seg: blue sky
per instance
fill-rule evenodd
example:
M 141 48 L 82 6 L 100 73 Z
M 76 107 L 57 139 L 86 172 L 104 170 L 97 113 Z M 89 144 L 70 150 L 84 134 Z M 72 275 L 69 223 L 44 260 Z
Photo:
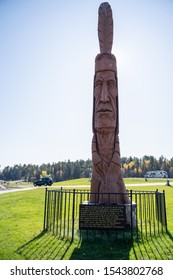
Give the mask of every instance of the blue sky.
M 91 158 L 93 84 L 94 66 L 94 60 L 99 51 L 99 47 L 97 34 L 98 8 L 102 1 L 94 0 L 66 0 L 62 1 L 56 0 L 0 0 L 0 128 L 1 132 L 0 151 L 0 162 L 1 168 L 8 165 L 33 163 L 39 164 L 53 162 Z M 119 89 L 120 141 L 121 156 L 137 156 L 152 155 L 158 158 L 161 154 L 170 159 L 173 155 L 172 143 L 173 139 L 172 121 L 173 117 L 173 84 L 172 80 L 173 66 L 173 0 L 110 0 L 109 2 L 112 8 L 114 21 L 114 40 L 112 52 L 117 58 Z

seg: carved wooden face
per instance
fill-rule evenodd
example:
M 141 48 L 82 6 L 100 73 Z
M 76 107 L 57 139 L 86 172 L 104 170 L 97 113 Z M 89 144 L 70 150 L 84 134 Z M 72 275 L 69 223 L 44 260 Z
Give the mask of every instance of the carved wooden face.
M 95 103 L 94 101 L 95 106 L 94 111 L 95 112 L 94 119 L 94 126 L 96 130 L 96 131 L 103 128 L 116 128 L 117 116 L 117 108 L 116 104 L 117 90 L 117 84 L 115 76 L 115 73 L 112 71 L 103 71 L 101 72 L 97 72 L 95 79 L 94 88 L 94 97 Z

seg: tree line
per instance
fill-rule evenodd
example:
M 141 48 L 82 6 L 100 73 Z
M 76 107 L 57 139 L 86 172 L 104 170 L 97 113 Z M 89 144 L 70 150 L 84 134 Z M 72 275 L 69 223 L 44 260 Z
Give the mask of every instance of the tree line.
M 0 171 L 0 180 L 6 180 L 4 181 L 15 180 L 22 180 L 32 182 L 41 178 L 42 177 L 52 177 L 55 182 L 73 179 L 82 178 L 87 178 L 91 177 L 92 171 L 92 162 L 89 158 L 88 160 L 67 161 L 63 161 L 55 163 L 49 164 L 51 163 L 39 165 L 29 164 L 20 165 L 22 164 L 17 164 L 12 167 L 8 166 Z M 145 156 L 141 158 L 133 157 L 121 157 L 122 173 L 124 178 L 133 177 L 144 177 L 147 171 L 151 171 L 162 170 L 167 171 L 169 177 L 172 178 L 173 176 L 173 157 L 169 160 L 162 156 L 157 159 L 152 156 Z

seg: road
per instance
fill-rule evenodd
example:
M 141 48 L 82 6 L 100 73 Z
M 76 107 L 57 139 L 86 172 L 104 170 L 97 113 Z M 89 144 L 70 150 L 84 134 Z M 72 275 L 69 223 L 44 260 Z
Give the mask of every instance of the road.
M 22 188 L 20 188 L 8 189 L 1 185 L 0 186 L 0 194 L 3 194 L 12 192 L 25 191 L 29 190 L 38 189 L 39 187 Z M 166 184 L 166 182 L 162 182 L 164 183 L 149 183 L 133 184 L 126 184 L 126 187 L 132 187 L 134 186 L 138 187 L 153 186 L 165 186 Z M 86 187 L 90 185 L 80 185 L 78 186 L 62 186 L 63 190 L 64 189 L 66 188 L 70 188 L 74 189 L 76 187 Z M 61 186 L 54 186 L 54 188 L 60 188 Z M 46 187 L 41 187 L 44 188 Z
M 39 188 L 38 187 L 24 188 L 14 188 L 8 189 L 1 185 L 0 186 L 0 194 L 3 194 L 12 192 L 25 191 L 35 189 Z

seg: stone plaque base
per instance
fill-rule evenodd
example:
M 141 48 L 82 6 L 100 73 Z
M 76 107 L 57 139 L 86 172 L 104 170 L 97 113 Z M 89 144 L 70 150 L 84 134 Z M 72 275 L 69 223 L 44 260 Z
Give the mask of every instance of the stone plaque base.
M 96 204 L 88 202 L 84 202 L 83 204 L 80 204 L 79 215 L 79 228 L 80 230 L 84 229 L 91 230 L 123 230 L 127 228 L 131 227 L 131 204 L 119 204 L 121 205 L 113 204 Z M 134 228 L 136 224 L 136 204 L 132 204 L 132 222 Z
M 126 226 L 131 227 L 131 222 L 132 220 L 132 224 L 133 228 L 136 228 L 137 226 L 136 211 L 137 204 L 134 202 L 131 203 L 133 204 L 124 204 L 125 208 L 126 216 Z M 132 206 L 132 211 L 131 209 Z

